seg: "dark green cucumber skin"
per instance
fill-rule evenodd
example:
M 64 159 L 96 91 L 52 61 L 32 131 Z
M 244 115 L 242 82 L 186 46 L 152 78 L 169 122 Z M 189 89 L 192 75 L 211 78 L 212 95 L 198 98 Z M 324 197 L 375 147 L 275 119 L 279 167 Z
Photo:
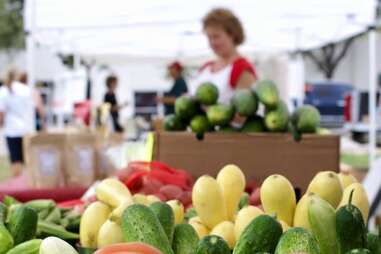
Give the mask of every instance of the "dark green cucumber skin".
M 174 232 L 175 223 L 174 214 L 172 208 L 167 204 L 163 202 L 156 202 L 150 205 L 151 209 L 157 217 L 165 232 L 167 236 L 170 243 L 171 244 L 172 244 Z
M 0 223 L 5 223 L 7 216 L 7 206 L 1 202 L 0 203 Z
M 179 224 L 175 226 L 174 235 L 172 246 L 172 248 L 174 252 L 174 254 L 193 254 L 197 246 L 199 239 L 197 234 L 193 227 L 189 224 Z
M 283 232 L 282 227 L 278 221 L 272 217 L 267 215 L 260 215 L 251 222 L 245 229 L 241 235 L 234 249 L 233 254 L 249 254 L 263 252 L 273 253 L 280 238 Z
M 275 254 L 282 254 L 297 253 L 302 252 L 308 254 L 320 254 L 320 251 L 318 242 L 314 235 L 307 230 L 299 227 L 295 227 L 288 230 L 284 233 L 280 239 L 275 251 Z
M 128 207 L 124 212 L 122 216 L 122 229 L 124 240 L 127 242 L 141 242 L 146 243 L 160 250 L 164 254 L 174 254 L 170 244 L 167 236 L 163 228 L 158 219 L 154 213 L 149 207 L 139 204 L 135 204 Z
M 231 251 L 228 245 L 224 239 L 218 236 L 214 235 L 208 235 L 201 239 L 198 243 L 195 251 L 194 254 L 231 254 Z
M 352 250 L 351 250 L 345 253 L 346 254 L 375 254 L 367 249 L 354 249 Z
M 366 248 L 366 229 L 364 221 L 360 210 L 356 207 L 350 204 L 342 207 L 336 212 L 336 227 L 339 250 L 339 254 L 344 254 L 354 249 L 361 249 Z
M 38 216 L 35 210 L 31 208 L 25 206 L 21 206 L 16 208 L 9 218 L 7 227 L 12 236 L 14 240 L 14 245 L 17 245 L 23 242 L 30 240 L 34 238 L 37 230 Z
M 376 254 L 381 254 L 381 242 L 378 235 L 370 233 L 368 233 L 367 236 L 367 249 L 371 251 L 371 253 Z

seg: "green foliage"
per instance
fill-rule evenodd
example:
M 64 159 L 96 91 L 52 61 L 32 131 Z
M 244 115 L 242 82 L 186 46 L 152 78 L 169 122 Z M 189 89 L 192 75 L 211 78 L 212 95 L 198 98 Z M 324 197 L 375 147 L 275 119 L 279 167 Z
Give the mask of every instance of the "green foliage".
M 25 43 L 25 39 L 23 25 L 23 12 L 24 0 L 0 0 L 0 50 L 3 49 L 7 50 L 14 49 L 23 48 Z

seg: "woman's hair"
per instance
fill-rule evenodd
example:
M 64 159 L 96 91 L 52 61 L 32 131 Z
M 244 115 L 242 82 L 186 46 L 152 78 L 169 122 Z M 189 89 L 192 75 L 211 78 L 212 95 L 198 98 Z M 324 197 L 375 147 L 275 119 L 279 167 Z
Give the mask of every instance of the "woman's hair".
M 107 77 L 106 80 L 106 84 L 107 88 L 110 88 L 113 83 L 117 82 L 117 77 L 115 75 L 111 75 Z
M 235 45 L 239 45 L 243 43 L 245 39 L 245 35 L 242 24 L 238 18 L 233 12 L 228 9 L 222 8 L 215 8 L 210 11 L 203 19 L 203 28 L 205 29 L 210 26 L 223 28 L 222 29 L 232 38 Z
M 3 74 L 3 81 L 5 85 L 10 85 L 13 81 L 17 80 L 18 76 L 18 72 L 19 73 L 16 67 L 11 66 L 7 68 L 6 68 Z

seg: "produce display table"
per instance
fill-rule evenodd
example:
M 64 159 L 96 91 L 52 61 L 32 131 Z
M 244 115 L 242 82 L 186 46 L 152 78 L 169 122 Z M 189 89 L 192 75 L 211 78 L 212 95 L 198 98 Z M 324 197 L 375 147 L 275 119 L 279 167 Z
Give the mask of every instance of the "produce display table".
M 236 164 L 243 170 L 248 180 L 255 180 L 260 183 L 268 176 L 272 174 L 280 174 L 285 176 L 297 187 L 305 191 L 309 183 L 318 171 L 326 170 L 339 171 L 340 148 L 340 138 L 336 135 L 303 135 L 301 142 L 296 142 L 291 134 L 286 133 L 278 134 L 261 133 L 256 134 L 238 133 L 207 133 L 203 140 L 197 140 L 194 134 L 186 132 L 156 132 L 153 158 L 164 163 L 187 170 L 195 177 L 205 174 L 209 174 L 215 176 L 220 169 L 227 164 Z

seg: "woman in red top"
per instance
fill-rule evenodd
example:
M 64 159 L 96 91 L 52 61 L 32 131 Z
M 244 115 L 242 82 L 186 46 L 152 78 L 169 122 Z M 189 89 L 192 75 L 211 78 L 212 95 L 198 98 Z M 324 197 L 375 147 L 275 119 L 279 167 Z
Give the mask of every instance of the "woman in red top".
M 219 100 L 220 103 L 229 103 L 235 89 L 248 88 L 256 81 L 257 77 L 254 67 L 243 57 L 238 52 L 237 47 L 242 44 L 245 38 L 244 31 L 241 23 L 239 20 L 229 9 L 217 8 L 209 12 L 203 19 L 203 27 L 208 39 L 211 48 L 217 56 L 216 60 L 208 62 L 201 68 L 199 74 L 194 83 L 193 89 L 195 90 L 199 85 L 205 82 L 210 82 L 214 84 L 218 87 L 220 93 Z

